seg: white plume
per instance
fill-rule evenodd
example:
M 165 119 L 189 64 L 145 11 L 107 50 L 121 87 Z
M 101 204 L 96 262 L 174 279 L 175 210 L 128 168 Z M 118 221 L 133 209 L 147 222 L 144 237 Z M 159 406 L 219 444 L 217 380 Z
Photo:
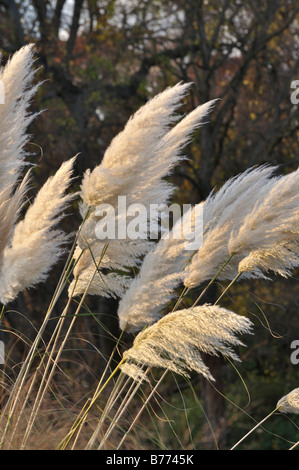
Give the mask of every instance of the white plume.
M 212 279 L 226 262 L 235 250 L 231 243 L 234 239 L 234 235 L 240 228 L 246 216 L 248 216 L 258 202 L 263 200 L 274 185 L 278 178 L 272 177 L 275 168 L 263 166 L 255 169 L 250 169 L 243 173 L 227 181 L 219 191 L 210 195 L 204 204 L 203 215 L 204 220 L 203 243 L 200 249 L 193 257 L 191 262 L 186 268 L 184 275 L 184 285 L 191 288 L 198 286 L 204 281 Z M 218 276 L 218 279 L 233 279 L 238 272 L 238 265 L 241 259 L 249 254 L 250 247 L 244 245 L 243 249 L 238 251 Z
M 189 376 L 189 372 L 193 370 L 203 375 L 210 380 L 214 380 L 208 368 L 204 363 L 201 357 L 201 352 L 217 356 L 221 354 L 236 360 L 240 359 L 231 347 L 243 345 L 236 335 L 246 333 L 251 333 L 252 324 L 248 318 L 239 315 L 218 306 L 204 305 L 169 313 L 151 326 L 138 333 L 131 348 L 124 353 L 124 357 L 128 362 L 123 370 L 126 374 L 130 375 L 135 379 L 145 377 L 142 368 L 146 366 L 164 368 L 185 376 Z M 130 361 L 135 366 L 130 374 Z M 136 366 L 141 370 L 137 375 Z
M 49 271 L 63 253 L 63 245 L 69 240 L 64 232 L 56 227 L 62 216 L 62 212 L 74 196 L 69 194 L 65 195 L 66 190 L 70 184 L 72 169 L 75 157 L 68 161 L 64 162 L 54 176 L 49 178 L 39 191 L 33 203 L 28 209 L 23 219 L 16 224 L 10 243 L 4 250 L 1 270 L 0 299 L 3 304 L 13 300 L 19 292 L 40 282 L 45 280 Z
M 198 107 L 171 128 L 172 124 L 178 119 L 174 114 L 191 84 L 178 84 L 161 93 L 151 100 L 132 116 L 122 132 L 115 137 L 105 153 L 102 163 L 93 170 L 86 172 L 82 183 L 81 194 L 82 201 L 81 215 L 89 209 L 89 215 L 83 226 L 78 244 L 82 251 L 76 250 L 76 256 L 80 256 L 74 272 L 75 278 L 69 291 L 76 295 L 84 292 L 91 279 L 93 280 L 88 292 L 99 293 L 106 289 L 109 295 L 119 295 L 119 290 L 124 291 L 127 286 L 127 277 L 123 279 L 124 285 L 115 293 L 115 282 L 111 286 L 107 277 L 95 271 L 95 261 L 102 252 L 106 242 L 97 238 L 95 232 L 96 225 L 101 219 L 97 214 L 96 206 L 102 203 L 110 205 L 112 215 L 116 214 L 117 221 L 123 216 L 118 214 L 119 207 L 118 200 L 120 196 L 125 196 L 127 206 L 136 203 L 141 203 L 149 217 L 151 204 L 165 205 L 173 191 L 173 187 L 163 179 L 183 157 L 182 150 L 189 140 L 192 132 L 201 124 L 204 117 L 210 111 L 215 100 Z M 108 240 L 109 246 L 99 269 L 122 270 L 139 265 L 143 256 L 148 252 L 152 245 L 145 236 L 136 241 L 128 237 L 124 240 Z M 148 218 L 143 225 L 146 233 Z M 121 285 L 123 276 L 118 276 Z M 116 279 L 117 273 L 109 278 Z M 82 254 L 83 249 L 86 254 Z
M 0 105 L 0 192 L 7 187 L 12 192 L 19 179 L 22 170 L 25 164 L 24 160 L 26 156 L 24 148 L 29 139 L 26 130 L 36 115 L 28 112 L 29 105 L 40 84 L 32 86 L 32 82 L 35 72 L 33 68 L 34 58 L 34 49 L 33 45 L 26 45 L 15 53 L 0 72 L 0 76 L 4 89 L 4 103 Z

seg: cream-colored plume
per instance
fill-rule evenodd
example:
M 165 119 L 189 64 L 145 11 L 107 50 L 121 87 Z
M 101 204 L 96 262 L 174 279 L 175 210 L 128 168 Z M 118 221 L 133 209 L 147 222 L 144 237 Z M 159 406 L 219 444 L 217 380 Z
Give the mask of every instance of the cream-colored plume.
M 191 262 L 186 268 L 184 275 L 184 283 L 186 287 L 194 288 L 205 281 L 213 278 L 230 257 L 236 247 L 230 243 L 234 240 L 233 236 L 240 228 L 245 218 L 253 209 L 259 201 L 263 201 L 277 180 L 277 177 L 271 177 L 275 169 L 274 167 L 263 166 L 255 169 L 250 169 L 243 173 L 227 181 L 219 191 L 210 195 L 204 204 L 203 216 L 204 220 L 203 237 L 203 243 L 200 249 L 193 257 Z M 238 266 L 241 259 L 247 256 L 251 247 L 243 245 L 237 252 L 219 275 L 217 279 L 233 279 L 238 272 Z M 255 239 L 255 245 L 259 241 Z
M 267 277 L 263 274 L 271 271 L 286 277 L 290 275 L 293 269 L 299 265 L 298 247 L 299 243 L 299 194 L 298 190 L 299 176 L 299 169 L 287 175 L 269 178 L 274 168 L 261 168 L 246 173 L 242 179 L 240 188 L 238 188 L 239 177 L 233 180 L 233 185 L 229 184 L 224 194 L 236 200 L 227 205 L 222 203 L 223 191 L 219 198 L 212 201 L 212 213 L 215 206 L 216 212 L 220 209 L 220 215 L 213 220 L 209 215 L 209 206 L 205 204 L 204 218 L 207 212 L 209 220 L 204 229 L 204 242 L 202 247 L 192 260 L 186 271 L 185 286 L 194 287 L 204 280 L 211 279 L 232 254 L 234 256 L 220 274 L 217 279 L 232 279 L 240 273 L 243 277 Z M 251 185 L 248 189 L 244 188 L 244 183 L 248 182 L 257 176 L 256 183 Z M 238 191 L 243 188 L 243 192 Z
M 5 304 L 13 300 L 19 292 L 31 287 L 45 279 L 50 270 L 63 253 L 63 246 L 69 239 L 61 229 L 56 228 L 63 215 L 62 213 L 75 195 L 65 194 L 71 182 L 71 175 L 75 157 L 63 163 L 54 176 L 49 178 L 39 191 L 34 201 L 27 211 L 23 219 L 16 224 L 10 242 L 4 250 L 1 269 L 0 296 L 1 303 Z
M 74 274 L 75 278 L 69 289 L 70 295 L 77 295 L 84 292 L 89 285 L 89 293 L 93 293 L 119 296 L 120 290 L 123 294 L 127 287 L 128 277 L 109 272 L 109 276 L 96 270 L 96 265 L 106 244 L 109 244 L 99 269 L 114 271 L 120 270 L 126 272 L 131 268 L 139 265 L 143 256 L 148 252 L 153 245 L 146 237 L 134 240 L 128 237 L 123 240 L 100 240 L 96 238 L 95 228 L 100 219 L 96 206 L 102 203 L 109 204 L 118 218 L 118 196 L 125 196 L 127 206 L 136 203 L 141 203 L 150 218 L 150 204 L 165 205 L 173 191 L 173 187 L 163 179 L 183 157 L 182 150 L 189 140 L 192 132 L 202 123 L 203 119 L 212 108 L 214 101 L 209 102 L 195 109 L 173 127 L 170 126 L 178 119 L 174 114 L 191 84 L 178 84 L 161 93 L 147 103 L 130 119 L 122 132 L 115 137 L 105 153 L 102 163 L 92 171 L 86 172 L 82 184 L 81 196 L 82 200 L 81 211 L 82 217 L 89 208 L 89 216 L 83 225 L 75 256 L 77 262 Z M 117 292 L 114 290 L 118 280 Z
M 299 194 L 298 190 L 299 176 L 299 169 L 289 174 L 281 177 L 262 203 L 256 206 L 250 215 L 245 219 L 239 232 L 236 236 L 230 243 L 233 249 L 238 249 L 238 244 L 243 244 L 251 245 L 249 239 L 255 241 L 259 238 L 259 243 L 256 243 L 256 248 L 251 250 L 248 256 L 241 261 L 239 265 L 239 273 L 252 273 L 257 277 L 265 277 L 263 273 L 273 272 L 284 277 L 289 277 L 292 273 L 293 269 L 299 266 Z
M 28 113 L 30 103 L 40 84 L 32 85 L 32 81 L 34 77 L 35 71 L 33 67 L 34 59 L 34 49 L 33 45 L 27 45 L 17 51 L 0 71 L 0 79 L 3 85 L 4 97 L 4 103 L 0 105 L 0 194 L 5 188 L 9 188 L 11 195 L 19 180 L 21 173 L 25 164 L 24 161 L 26 154 L 24 147 L 30 138 L 26 133 L 27 128 L 37 114 Z
M 201 221 L 203 204 L 199 204 L 191 209 L 178 220 L 171 231 L 165 234 L 153 249 L 146 255 L 142 264 L 138 275 L 131 283 L 128 289 L 119 304 L 118 315 L 120 323 L 120 328 L 129 331 L 136 331 L 151 324 L 161 317 L 161 311 L 175 296 L 175 290 L 182 282 L 182 274 L 194 251 L 190 250 L 192 237 L 193 235 L 197 236 L 196 229 L 200 229 L 202 225 Z
M 221 354 L 239 361 L 238 355 L 233 351 L 232 346 L 240 346 L 244 344 L 238 339 L 237 334 L 252 333 L 252 324 L 248 318 L 241 316 L 218 306 L 204 305 L 169 313 L 151 326 L 142 331 L 137 335 L 131 348 L 123 354 L 126 361 L 123 371 L 135 379 L 144 378 L 143 368 L 148 366 L 164 368 L 185 376 L 189 376 L 189 372 L 193 370 L 203 375 L 210 380 L 214 380 L 208 368 L 204 363 L 201 357 L 201 352 L 213 355 Z M 132 371 L 129 370 L 131 361 L 133 365 Z M 137 370 L 136 366 L 140 368 L 140 374 Z
M 64 233 L 56 227 L 62 216 L 62 212 L 73 196 L 64 194 L 70 183 L 74 159 L 64 163 L 54 176 L 49 179 L 38 193 L 33 203 L 28 209 L 23 219 L 18 222 L 29 185 L 29 171 L 22 180 L 21 175 L 25 165 L 26 154 L 24 147 L 30 138 L 26 132 L 28 126 L 36 115 L 28 112 L 30 102 L 40 85 L 31 84 L 35 72 L 33 68 L 34 60 L 34 50 L 33 45 L 27 45 L 15 53 L 0 72 L 0 78 L 3 84 L 4 98 L 4 103 L 0 105 L 0 214 L 1 218 L 0 241 L 0 301 L 4 304 L 13 300 L 19 292 L 45 279 L 50 269 L 61 255 L 63 246 L 68 239 Z
M 285 413 L 290 413 L 299 414 L 299 388 L 296 388 L 286 395 L 281 398 L 276 405 L 280 412 Z
M 290 243 L 282 240 L 280 243 L 276 243 L 274 247 L 272 248 L 258 250 L 254 250 L 240 262 L 238 267 L 239 273 L 250 275 L 257 277 L 269 279 L 264 273 L 272 272 L 286 278 L 292 275 L 293 270 L 299 266 L 299 242 L 294 242 Z
M 171 131 L 171 125 L 179 119 L 175 112 L 182 103 L 183 98 L 190 87 L 190 83 L 184 84 L 180 83 L 167 89 L 150 100 L 143 106 L 130 118 L 125 127 L 112 141 L 105 153 L 102 162 L 92 171 L 87 171 L 82 182 L 82 200 L 90 207 L 97 206 L 101 203 L 109 203 L 116 208 L 118 195 L 126 195 L 128 204 L 139 201 L 144 205 L 149 197 L 151 203 L 156 202 L 162 203 L 169 198 L 173 189 L 160 179 L 167 175 L 175 164 L 184 157 L 179 153 L 195 128 L 198 127 L 213 105 L 214 100 L 199 107 L 187 116 Z M 145 190 L 149 194 L 148 198 L 144 197 Z
M 299 193 L 298 189 L 299 179 L 299 169 L 289 174 L 275 179 L 272 185 L 265 194 L 263 198 L 258 200 L 250 212 L 245 215 L 239 228 L 232 233 L 228 245 L 229 251 L 237 253 L 245 249 L 249 252 L 258 249 L 264 249 L 273 248 L 278 243 L 288 241 L 298 241 L 299 215 Z
M 11 189 L 8 187 L 2 190 L 0 194 L 0 218 L 1 222 L 0 231 L 0 270 L 2 265 L 3 259 L 3 253 L 11 238 L 15 224 L 18 220 L 28 187 L 29 183 L 29 176 L 30 172 L 27 173 L 20 185 L 16 188 L 15 192 L 11 196 Z

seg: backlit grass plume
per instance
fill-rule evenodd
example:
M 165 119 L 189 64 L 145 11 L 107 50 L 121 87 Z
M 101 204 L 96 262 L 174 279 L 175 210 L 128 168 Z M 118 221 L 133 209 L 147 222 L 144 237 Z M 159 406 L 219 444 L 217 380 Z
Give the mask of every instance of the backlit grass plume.
M 1 90 L 4 95 L 0 107 L 0 217 L 1 221 L 0 234 L 0 269 L 3 261 L 3 254 L 4 250 L 11 238 L 14 226 L 19 216 L 28 187 L 29 177 L 29 171 L 22 181 L 21 174 L 24 167 L 26 154 L 25 149 L 25 144 L 29 141 L 29 137 L 26 132 L 27 128 L 34 118 L 35 114 L 29 112 L 30 101 L 38 89 L 39 83 L 33 86 L 32 83 L 35 73 L 33 66 L 34 58 L 34 52 L 33 45 L 27 45 L 19 50 L 8 60 L 6 65 L 0 69 L 0 78 L 2 86 Z
M 255 249 L 271 248 L 282 241 L 297 242 L 298 238 L 299 195 L 298 187 L 299 181 L 299 168 L 298 170 L 276 179 L 263 198 L 258 200 L 250 212 L 246 214 L 240 227 L 232 233 L 229 242 L 229 251 L 238 253 L 240 250 L 243 251 L 245 247 L 249 252 Z
M 29 180 L 29 176 L 30 172 L 27 173 L 20 185 L 15 189 L 14 194 L 11 195 L 11 191 L 10 188 L 4 188 L 0 194 L 0 218 L 1 222 L 0 229 L 0 270 L 3 262 L 3 255 L 4 251 L 10 240 L 13 232 L 14 227 L 18 219 L 25 197 L 26 193 L 28 189 Z
M 265 273 L 271 272 L 286 278 L 290 276 L 295 268 L 299 267 L 299 242 L 289 242 L 283 239 L 281 242 L 276 243 L 273 248 L 252 250 L 249 255 L 240 262 L 238 268 L 240 274 L 251 273 L 256 277 L 265 278 Z
M 185 145 L 190 133 L 198 126 L 213 104 L 212 101 L 199 107 L 184 120 L 169 134 L 172 124 L 178 121 L 178 115 L 174 113 L 182 103 L 183 98 L 190 87 L 190 83 L 184 84 L 180 83 L 158 94 L 144 105 L 130 118 L 125 127 L 112 141 L 105 153 L 101 164 L 91 171 L 87 171 L 83 178 L 81 195 L 84 203 L 91 207 L 107 202 L 116 208 L 117 195 L 127 195 L 129 205 L 133 202 L 140 202 L 145 203 L 144 191 L 151 191 L 149 198 L 152 202 L 163 202 L 168 199 L 174 189 L 160 178 L 165 177 L 176 163 L 183 158 L 180 152 L 182 144 Z M 135 178 L 138 173 L 138 182 Z M 142 199 L 138 198 L 141 194 Z
M 65 193 L 71 182 L 71 176 L 75 157 L 63 163 L 54 176 L 50 177 L 36 195 L 35 199 L 28 209 L 23 219 L 17 223 L 7 246 L 4 251 L 1 268 L 0 299 L 3 304 L 13 300 L 19 292 L 40 282 L 45 280 L 50 270 L 63 253 L 63 246 L 68 240 L 66 234 L 57 226 L 63 216 L 63 211 L 75 195 Z
M 127 205 L 141 203 L 150 215 L 150 204 L 165 205 L 173 191 L 173 187 L 163 179 L 183 157 L 182 150 L 188 142 L 193 131 L 202 123 L 203 119 L 211 109 L 214 101 L 209 102 L 197 108 L 183 118 L 176 126 L 171 127 L 179 118 L 174 114 L 191 84 L 178 84 L 162 92 L 142 107 L 130 119 L 122 132 L 115 137 L 106 151 L 101 164 L 92 171 L 87 171 L 83 179 L 81 190 L 82 203 L 81 208 L 82 217 L 89 208 L 89 214 L 83 226 L 75 255 L 77 262 L 74 272 L 75 279 L 69 290 L 74 295 L 82 293 L 89 285 L 89 293 L 94 293 L 118 296 L 127 289 L 128 278 L 114 273 L 107 274 L 96 272 L 95 265 L 107 242 L 97 239 L 95 232 L 96 225 L 100 220 L 96 206 L 102 203 L 110 204 L 112 208 L 111 217 L 121 217 L 119 213 L 118 196 L 125 196 Z M 152 245 L 145 236 L 133 241 L 125 237 L 125 240 L 108 240 L 105 256 L 101 261 L 101 269 L 118 270 L 126 271 L 128 267 L 138 266 L 142 256 L 148 252 Z M 115 289 L 117 279 L 118 281 L 118 293 Z
M 62 216 L 62 212 L 71 199 L 72 195 L 64 195 L 71 182 L 71 175 L 74 159 L 64 163 L 54 176 L 50 177 L 38 193 L 33 203 L 28 209 L 23 219 L 18 222 L 29 185 L 29 171 L 22 180 L 22 171 L 26 164 L 25 160 L 26 154 L 24 146 L 30 140 L 26 132 L 35 115 L 29 112 L 29 105 L 31 100 L 38 88 L 39 84 L 33 85 L 32 81 L 35 73 L 33 66 L 34 62 L 34 49 L 31 44 L 18 50 L 1 70 L 0 75 L 4 88 L 4 104 L 0 104 L 0 214 L 1 218 L 0 239 L 0 301 L 5 304 L 13 300 L 19 292 L 45 279 L 50 269 L 61 255 L 63 246 L 67 240 L 66 235 L 56 227 Z
M 299 169 L 287 175 L 271 177 L 274 168 L 268 167 L 263 167 L 246 173 L 238 177 L 227 183 L 229 190 L 228 194 L 229 198 L 236 197 L 228 206 L 225 202 L 227 191 L 220 191 L 220 195 L 212 196 L 210 206 L 205 203 L 204 212 L 204 219 L 207 215 L 209 221 L 204 226 L 204 243 L 187 268 L 184 281 L 186 286 L 193 287 L 205 280 L 213 278 L 220 266 L 225 264 L 229 257 L 233 257 L 218 276 L 218 279 L 232 279 L 238 275 L 245 277 L 266 277 L 264 273 L 271 271 L 285 277 L 289 276 L 294 268 L 299 265 L 299 208 L 299 193 L 298 189 L 299 177 Z M 219 215 L 214 220 L 209 216 L 214 209 L 216 201 L 216 213 L 220 209 Z M 256 182 L 246 189 L 243 184 L 249 181 L 256 177 Z M 239 180 L 241 184 L 238 189 Z
M 237 334 L 252 333 L 252 324 L 248 318 L 241 316 L 221 307 L 207 305 L 181 310 L 168 314 L 148 328 L 138 333 L 131 348 L 123 354 L 127 362 L 122 366 L 125 373 L 136 379 L 144 378 L 143 367 L 157 367 L 167 369 L 184 376 L 189 376 L 189 371 L 196 371 L 210 380 L 214 380 L 208 368 L 204 363 L 201 357 L 201 352 L 216 356 L 220 354 L 236 360 L 240 360 L 238 356 L 233 350 L 232 346 L 241 346 L 242 342 L 238 339 Z M 130 370 L 130 362 L 134 364 Z
M 279 408 L 279 411 L 283 413 L 292 413 L 299 414 L 299 388 L 296 388 L 280 399 L 277 404 L 277 408 Z
M 120 328 L 132 331 L 141 330 L 143 327 L 151 324 L 161 317 L 161 311 L 176 295 L 175 289 L 182 283 L 182 274 L 193 253 L 191 249 L 192 243 L 192 237 L 196 236 L 195 230 L 197 225 L 202 227 L 201 221 L 203 204 L 199 204 L 191 209 L 178 220 L 170 232 L 165 233 L 161 239 L 156 245 L 145 257 L 137 277 L 133 279 L 119 304 L 118 315 L 120 323 Z
M 299 177 L 299 169 L 293 172 L 280 178 L 261 204 L 257 205 L 251 213 L 244 221 L 241 228 L 234 241 L 230 241 L 234 248 L 238 244 L 246 243 L 246 237 L 260 238 L 260 242 L 240 263 L 238 268 L 240 273 L 252 273 L 257 277 L 264 277 L 263 273 L 267 273 L 271 271 L 276 274 L 286 277 L 290 276 L 294 268 L 298 267 L 299 263 L 299 193 L 298 189 Z
M 13 193 L 15 186 L 18 182 L 25 163 L 26 152 L 24 148 L 29 139 L 29 137 L 26 132 L 29 125 L 35 117 L 37 115 L 29 112 L 29 105 L 40 84 L 31 85 L 35 74 L 34 63 L 34 49 L 33 45 L 26 45 L 14 54 L 0 71 L 0 79 L 2 82 L 4 90 L 4 103 L 0 105 L 0 194 L 6 187 L 11 194 Z
M 205 281 L 213 278 L 234 252 L 233 257 L 218 276 L 218 279 L 233 279 L 238 272 L 239 262 L 248 255 L 253 246 L 245 243 L 237 245 L 234 240 L 245 218 L 249 221 L 251 212 L 258 203 L 263 201 L 278 179 L 273 176 L 274 167 L 263 166 L 258 168 L 249 170 L 227 181 L 219 191 L 210 195 L 204 203 L 203 214 L 203 243 L 186 268 L 184 275 L 184 283 L 186 287 L 193 288 Z M 260 240 L 256 237 L 253 241 L 257 247 Z

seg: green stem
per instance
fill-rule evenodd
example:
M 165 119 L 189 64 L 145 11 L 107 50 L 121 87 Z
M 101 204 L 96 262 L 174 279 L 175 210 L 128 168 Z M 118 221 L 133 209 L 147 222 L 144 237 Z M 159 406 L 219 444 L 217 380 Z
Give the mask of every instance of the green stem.
M 3 305 L 1 310 L 0 317 L 0 323 L 1 323 L 3 318 L 5 309 L 5 305 Z
M 172 310 L 173 313 L 178 307 L 182 300 L 185 295 L 187 295 L 190 289 L 185 286 L 177 301 Z

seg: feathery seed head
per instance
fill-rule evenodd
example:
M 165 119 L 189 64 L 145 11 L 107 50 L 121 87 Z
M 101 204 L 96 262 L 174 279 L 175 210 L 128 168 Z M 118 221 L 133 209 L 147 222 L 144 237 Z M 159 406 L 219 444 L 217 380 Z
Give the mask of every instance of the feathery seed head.
M 14 188 L 18 181 L 22 170 L 25 164 L 24 160 L 26 155 L 24 147 L 29 138 L 25 131 L 37 114 L 30 114 L 28 110 L 31 100 L 38 88 L 39 84 L 33 86 L 32 82 L 35 72 L 33 68 L 34 58 L 34 46 L 31 44 L 23 47 L 15 53 L 0 72 L 0 78 L 3 84 L 5 93 L 5 101 L 0 107 L 0 146 L 1 150 L 0 161 L 0 191 L 7 187 Z
M 279 407 L 279 411 L 283 413 L 292 413 L 299 414 L 299 388 L 297 388 L 292 391 L 280 399 L 277 404 L 277 407 Z
M 103 202 L 114 204 L 118 194 L 125 195 L 131 186 L 136 187 L 135 175 L 137 170 L 139 176 L 146 166 L 148 161 L 153 160 L 157 165 L 157 149 L 160 141 L 170 128 L 170 126 L 177 118 L 174 114 L 191 84 L 178 84 L 175 86 L 167 89 L 150 100 L 135 113 L 128 121 L 123 131 L 116 135 L 107 149 L 100 165 L 92 171 L 87 171 L 82 182 L 82 199 L 90 206 L 96 206 Z
M 123 131 L 115 137 L 106 151 L 102 162 L 92 171 L 86 171 L 81 187 L 82 211 L 90 207 L 89 216 L 83 225 L 80 238 L 78 243 L 79 247 L 87 253 L 78 263 L 74 272 L 76 279 L 70 289 L 74 296 L 79 294 L 89 286 L 89 292 L 101 292 L 108 286 L 107 295 L 119 295 L 119 290 L 115 292 L 116 284 L 110 285 L 107 277 L 95 272 L 95 260 L 104 247 L 104 242 L 96 237 L 95 230 L 98 220 L 96 206 L 102 203 L 109 204 L 117 214 L 119 209 L 118 200 L 119 196 L 125 196 L 127 205 L 141 203 L 146 210 L 150 218 L 150 204 L 165 204 L 169 199 L 173 191 L 173 187 L 163 179 L 183 157 L 181 151 L 189 140 L 192 132 L 199 127 L 203 119 L 212 108 L 215 100 L 198 107 L 173 126 L 177 119 L 175 113 L 191 84 L 177 84 L 161 93 L 144 105 L 130 118 Z M 153 247 L 153 243 L 146 240 L 133 240 L 127 239 L 123 241 L 109 241 L 106 259 L 101 260 L 101 268 L 107 268 L 111 270 L 120 269 L 125 272 L 128 267 L 140 266 L 141 258 Z M 127 278 L 122 282 L 119 275 L 121 283 L 127 285 Z M 109 276 L 112 281 L 116 280 L 115 276 Z M 101 282 L 105 278 L 105 283 Z
M 131 283 L 128 289 L 125 293 L 119 304 L 118 313 L 120 324 L 120 328 L 130 331 L 137 331 L 151 324 L 161 317 L 163 308 L 175 297 L 175 290 L 182 282 L 182 273 L 186 265 L 192 256 L 193 251 L 186 249 L 186 245 L 193 234 L 195 234 L 198 221 L 202 214 L 202 204 L 199 204 L 192 208 L 178 220 L 171 231 L 165 234 L 161 239 L 145 257 L 142 264 L 138 276 Z
M 9 245 L 4 249 L 1 270 L 0 297 L 1 302 L 5 304 L 13 300 L 19 292 L 45 280 L 50 270 L 63 253 L 63 247 L 69 240 L 68 236 L 60 229 L 55 228 L 62 217 L 62 212 L 75 195 L 65 194 L 66 189 L 70 186 L 72 169 L 75 157 L 63 163 L 54 176 L 50 177 L 36 195 L 35 199 L 25 214 L 24 219 L 16 223 Z
M 234 252 L 233 257 L 218 276 L 218 280 L 233 279 L 238 273 L 238 265 L 242 258 L 247 255 L 253 245 L 249 245 L 250 236 L 248 235 L 247 243 L 233 243 L 236 238 L 236 233 L 240 233 L 243 221 L 253 209 L 258 202 L 263 200 L 276 182 L 276 178 L 272 177 L 275 167 L 262 166 L 258 168 L 249 170 L 227 181 L 218 192 L 212 192 L 204 203 L 203 216 L 203 243 L 186 268 L 184 274 L 184 286 L 191 288 L 195 287 L 205 281 L 212 279 Z M 258 243 L 257 236 L 254 244 Z
M 193 370 L 203 375 L 210 380 L 214 380 L 209 370 L 202 360 L 200 352 L 215 355 L 221 354 L 230 357 L 235 360 L 240 360 L 231 346 L 243 345 L 236 334 L 251 333 L 252 323 L 245 317 L 236 314 L 218 306 L 204 305 L 170 313 L 151 326 L 140 332 L 135 339 L 132 347 L 124 353 L 124 357 L 129 363 L 133 362 L 137 366 L 141 368 L 145 366 L 165 368 L 182 375 L 188 376 L 190 371 Z

